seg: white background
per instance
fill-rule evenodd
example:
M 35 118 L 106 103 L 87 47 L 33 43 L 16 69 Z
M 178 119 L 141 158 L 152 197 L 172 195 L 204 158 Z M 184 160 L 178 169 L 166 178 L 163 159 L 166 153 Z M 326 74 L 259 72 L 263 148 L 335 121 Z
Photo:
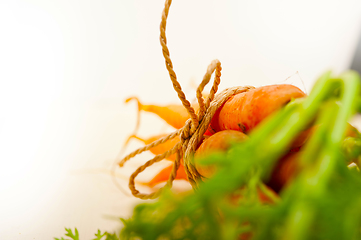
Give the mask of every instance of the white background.
M 159 43 L 159 26 L 164 0 L 0 0 L 0 239 L 50 239 L 63 236 L 64 227 L 78 228 L 82 239 L 91 239 L 97 229 L 112 231 L 119 229 L 122 225 L 115 218 L 130 216 L 133 205 L 139 201 L 122 193 L 112 182 L 109 171 L 122 145 L 135 126 L 136 114 L 136 104 L 124 105 L 124 98 L 135 95 L 145 102 L 163 104 L 179 102 L 170 82 Z M 300 1 L 272 0 L 239 0 L 177 0 L 171 6 L 167 30 L 168 44 L 176 73 L 189 99 L 194 98 L 194 85 L 200 82 L 209 63 L 217 57 L 223 64 L 221 89 L 239 85 L 252 85 L 257 86 L 284 82 L 291 75 L 290 83 L 294 83 L 309 93 L 314 80 L 324 71 L 330 69 L 338 73 L 349 68 L 361 29 L 361 2 L 357 0 L 306 0 Z M 168 130 L 162 121 L 151 115 L 143 114 L 140 136 L 148 136 Z M 118 181 L 125 189 L 127 184 L 126 178 L 139 163 L 149 158 L 151 154 L 142 156 L 118 171 Z M 143 145 L 133 141 L 128 148 L 128 152 Z

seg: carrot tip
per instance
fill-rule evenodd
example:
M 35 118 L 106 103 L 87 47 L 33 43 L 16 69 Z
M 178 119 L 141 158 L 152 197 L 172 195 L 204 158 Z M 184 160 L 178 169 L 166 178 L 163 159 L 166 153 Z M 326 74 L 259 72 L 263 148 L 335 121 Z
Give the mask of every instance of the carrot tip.
M 134 134 L 130 135 L 127 139 L 124 144 L 124 147 L 129 144 L 130 140 L 132 139 L 136 139 L 144 143 L 146 142 L 145 139 L 141 138 Z
M 154 183 L 150 181 L 148 182 L 136 181 L 135 183 L 140 185 L 145 186 L 152 189 L 157 185 L 160 183 L 162 183 L 162 181 L 161 181 Z
M 133 100 L 139 101 L 139 98 L 134 96 L 130 97 L 125 100 L 125 103 L 127 103 Z
M 137 120 L 135 128 L 133 132 L 133 134 L 134 136 L 137 131 L 138 131 L 140 124 L 140 113 L 142 108 L 142 104 L 141 104 L 139 99 L 137 97 L 133 96 L 134 97 L 130 97 L 125 100 L 125 103 L 127 103 L 132 100 L 136 100 L 137 102 L 138 111 L 137 112 Z M 125 144 L 126 145 L 130 139 L 128 137 L 128 139 Z
M 135 100 L 136 101 L 138 106 L 138 110 L 140 111 L 143 105 L 141 103 L 138 97 L 133 96 L 128 98 L 125 100 L 125 102 L 126 104 L 133 100 Z

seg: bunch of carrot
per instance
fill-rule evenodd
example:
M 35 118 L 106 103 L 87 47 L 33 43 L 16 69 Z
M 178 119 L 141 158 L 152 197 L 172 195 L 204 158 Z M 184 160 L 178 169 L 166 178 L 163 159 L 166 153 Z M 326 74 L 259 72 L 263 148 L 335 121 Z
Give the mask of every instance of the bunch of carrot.
M 177 79 L 169 53 L 165 32 L 169 9 L 172 1 L 166 0 L 160 27 L 160 41 L 166 65 L 173 86 L 183 105 L 171 105 L 161 106 L 141 103 L 137 97 L 131 97 L 125 101 L 137 100 L 139 110 L 156 114 L 171 126 L 179 130 L 180 138 L 169 135 L 165 137 L 160 135 L 145 139 L 141 138 L 136 135 L 130 136 L 147 144 L 143 149 L 139 149 L 122 159 L 119 165 L 123 165 L 125 161 L 147 149 L 157 156 L 140 167 L 131 175 L 129 185 L 133 195 L 143 198 L 147 197 L 134 188 L 134 178 L 147 167 L 161 160 L 161 157 L 174 161 L 173 165 L 162 170 L 151 180 L 145 184 L 151 187 L 168 180 L 170 187 L 172 179 L 184 179 L 189 180 L 192 186 L 196 186 L 195 182 L 201 182 L 213 176 L 217 169 L 208 162 L 205 167 L 201 160 L 204 156 L 216 151 L 226 152 L 234 143 L 241 144 L 249 141 L 248 136 L 261 124 L 290 103 L 299 101 L 307 96 L 304 92 L 295 86 L 287 84 L 271 85 L 239 91 L 228 91 L 235 95 L 223 98 L 215 113 L 209 110 L 211 103 L 219 102 L 214 99 L 220 82 L 221 66 L 219 60 L 214 60 L 208 67 L 207 72 L 197 90 L 197 97 L 198 103 L 191 104 L 186 98 Z M 291 143 L 287 145 L 277 162 L 273 172 L 269 173 L 269 177 L 262 180 L 273 191 L 279 192 L 302 167 L 298 162 L 298 157 L 308 139 L 320 126 L 312 121 L 306 125 L 291 139 Z M 205 103 L 202 95 L 205 85 L 209 83 L 211 75 L 215 72 L 214 83 Z M 346 136 L 360 135 L 356 129 L 349 125 Z M 195 134 L 196 127 L 202 131 L 197 131 L 196 140 L 189 144 L 189 135 Z M 203 121 L 207 113 L 210 113 L 211 121 Z M 181 136 L 189 126 L 191 133 Z M 209 125 L 207 130 L 203 131 L 204 125 Z M 169 142 L 163 141 L 169 137 Z M 242 161 L 242 156 L 239 156 L 239 161 Z M 182 147 L 183 153 L 179 153 Z M 182 156 L 184 161 L 180 160 Z
M 361 164 L 361 133 L 347 122 L 354 113 L 361 112 L 360 77 L 357 73 L 350 71 L 334 78 L 329 71 L 320 77 L 309 96 L 295 86 L 286 84 L 264 86 L 240 91 L 230 91 L 214 101 L 220 80 L 221 63 L 217 60 L 211 63 L 197 91 L 198 104 L 191 105 L 186 99 L 177 80 L 170 57 L 165 32 L 168 13 L 172 0 L 166 0 L 160 27 L 160 41 L 167 69 L 174 88 L 183 104 L 162 106 L 142 104 L 135 96 L 125 101 L 137 100 L 139 110 L 156 114 L 170 125 L 180 130 L 166 136 L 162 135 L 144 139 L 134 134 L 129 139 L 138 139 L 147 145 L 124 157 L 119 165 L 121 166 L 129 159 L 148 149 L 157 156 L 137 169 L 130 177 L 129 185 L 133 195 L 143 199 L 155 198 L 160 191 L 148 195 L 139 193 L 134 187 L 134 178 L 147 167 L 165 158 L 174 162 L 172 166 L 164 168 L 151 180 L 145 184 L 151 187 L 168 180 L 166 187 L 171 185 L 172 178 L 189 180 L 193 185 L 195 180 L 200 182 L 198 190 L 185 195 L 177 195 L 165 190 L 157 202 L 138 205 L 134 210 L 133 217 L 127 220 L 122 219 L 124 226 L 120 235 L 122 239 L 318 239 L 360 239 L 361 214 L 361 178 L 359 170 L 345 167 L 351 162 Z M 205 103 L 201 93 L 215 70 L 214 83 Z M 189 171 L 189 151 L 195 172 Z M 210 123 L 205 116 L 211 116 Z M 180 153 L 181 148 L 185 154 Z
M 134 236 L 144 239 L 165 236 L 171 239 L 360 239 L 361 213 L 361 177 L 359 169 L 347 167 L 350 162 L 361 164 L 361 134 L 347 122 L 356 112 L 361 112 L 360 78 L 357 73 L 351 71 L 334 78 L 329 71 L 320 77 L 309 96 L 291 100 L 285 107 L 282 103 L 279 109 L 262 119 L 257 117 L 257 111 L 241 122 L 247 127 L 234 130 L 220 129 L 202 143 L 195 154 L 194 162 L 206 161 L 211 169 L 206 169 L 201 163 L 198 167 L 204 175 L 209 174 L 209 178 L 192 194 L 184 195 L 165 192 L 155 204 L 143 204 L 135 208 L 133 218 L 124 221 L 123 235 L 127 240 Z M 240 136 L 229 149 L 222 136 L 234 136 L 236 132 Z M 221 145 L 226 147 L 218 147 L 223 153 L 219 154 L 215 153 L 203 158 L 197 155 L 205 154 Z M 253 128 L 247 129 L 248 119 L 261 119 Z M 218 124 L 223 116 L 223 111 L 228 102 L 218 111 Z M 268 95 L 252 99 L 250 103 L 255 107 L 254 103 Z
M 248 91 L 236 94 L 227 100 L 217 111 L 213 117 L 207 131 L 204 135 L 202 143 L 198 146 L 194 158 L 194 164 L 198 172 L 202 177 L 203 180 L 212 176 L 216 170 L 215 166 L 210 165 L 201 161 L 204 157 L 217 151 L 226 152 L 234 143 L 241 144 L 248 139 L 248 135 L 263 121 L 296 99 L 306 97 L 305 93 L 295 86 L 287 84 L 281 84 L 279 85 L 271 85 L 255 88 Z M 311 125 L 302 130 L 293 141 L 278 162 L 269 179 L 265 179 L 265 183 L 275 192 L 279 192 L 282 188 L 299 170 L 298 157 L 300 152 L 308 137 L 317 126 Z M 187 111 L 182 105 L 167 105 L 163 106 L 142 104 L 137 98 L 133 97 L 126 100 L 127 103 L 131 100 L 136 100 L 138 104 L 138 110 L 149 112 L 155 114 L 161 118 L 171 126 L 177 129 L 181 128 L 189 118 Z M 153 187 L 162 182 L 167 181 L 172 170 L 172 165 L 160 171 L 154 178 L 144 184 L 150 187 Z M 179 137 L 176 137 L 149 150 L 154 154 L 158 155 L 172 148 L 179 141 Z M 146 145 L 164 136 L 167 134 L 161 134 L 145 139 L 139 137 L 134 135 L 130 137 L 140 140 Z M 188 180 L 183 164 L 178 168 L 176 179 Z M 360 133 L 349 124 L 347 136 L 354 136 Z M 168 156 L 168 160 L 174 161 L 175 155 Z M 198 109 L 197 104 L 194 104 L 195 109 Z M 242 161 L 242 156 L 240 156 L 238 161 Z
M 124 225 L 118 239 L 240 239 L 244 240 L 309 239 L 361 239 L 361 201 L 361 174 L 357 167 L 346 167 L 351 161 L 359 166 L 361 162 L 361 134 L 347 122 L 357 113 L 361 113 L 361 79 L 357 73 L 350 71 L 334 78 L 329 71 L 319 78 L 309 96 L 295 99 L 266 116 L 255 126 L 245 131 L 227 129 L 217 131 L 210 136 L 205 137 L 195 153 L 194 162 L 203 175 L 208 175 L 207 180 L 200 184 L 197 191 L 177 194 L 165 190 L 157 201 L 140 204 L 134 208 L 133 216 L 128 219 L 121 219 Z M 226 102 L 215 117 L 221 118 Z M 223 141 L 231 135 L 233 140 Z M 221 152 L 216 154 L 213 149 L 217 149 Z M 201 163 L 204 159 L 208 168 Z M 295 144 L 296 140 L 302 144 Z

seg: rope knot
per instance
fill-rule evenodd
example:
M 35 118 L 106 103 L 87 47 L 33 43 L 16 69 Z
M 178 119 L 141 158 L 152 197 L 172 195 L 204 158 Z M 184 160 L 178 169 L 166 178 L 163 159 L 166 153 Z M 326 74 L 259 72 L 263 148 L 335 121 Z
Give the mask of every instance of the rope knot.
M 129 178 L 129 187 L 133 195 L 142 199 L 152 199 L 157 197 L 163 189 L 171 187 L 172 183 L 176 176 L 180 164 L 184 164 L 187 177 L 192 186 L 196 189 L 197 183 L 201 180 L 201 176 L 198 172 L 193 163 L 193 156 L 197 147 L 203 141 L 205 133 L 216 111 L 228 98 L 237 93 L 246 91 L 252 87 L 240 87 L 230 88 L 223 91 L 215 96 L 220 83 L 221 69 L 221 64 L 219 60 L 213 60 L 207 69 L 202 81 L 198 87 L 196 94 L 199 106 L 199 110 L 197 114 L 194 109 L 186 98 L 179 83 L 175 74 L 167 45 L 167 41 L 165 33 L 167 16 L 172 0 L 166 0 L 165 6 L 162 15 L 162 20 L 160 26 L 160 42 L 165 60 L 165 64 L 174 88 L 177 93 L 180 100 L 187 111 L 190 117 L 182 128 L 168 135 L 129 154 L 120 161 L 119 166 L 123 166 L 125 162 L 139 154 L 150 149 L 175 137 L 180 135 L 180 141 L 171 149 L 163 153 L 156 156 L 137 169 Z M 135 179 L 137 175 L 153 164 L 166 158 L 176 152 L 176 160 L 174 161 L 173 168 L 166 185 L 155 192 L 148 194 L 140 193 L 135 187 Z M 213 85 L 206 100 L 202 97 L 204 88 L 209 82 L 214 71 L 215 75 Z
M 184 142 L 188 140 L 189 140 L 189 139 L 194 133 L 196 129 L 195 128 L 191 120 L 192 119 L 188 119 L 185 124 L 180 134 L 180 138 L 182 142 Z

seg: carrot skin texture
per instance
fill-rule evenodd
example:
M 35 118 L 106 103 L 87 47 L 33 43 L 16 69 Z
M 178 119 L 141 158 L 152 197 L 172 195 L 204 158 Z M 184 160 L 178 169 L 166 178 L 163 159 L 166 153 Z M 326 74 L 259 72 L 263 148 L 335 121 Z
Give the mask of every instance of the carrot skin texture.
M 205 177 L 209 177 L 213 175 L 216 170 L 214 166 L 209 165 L 205 166 L 200 166 L 197 163 L 197 158 L 203 157 L 214 152 L 219 151 L 223 151 L 223 152 L 227 151 L 233 142 L 240 142 L 245 141 L 249 138 L 247 135 L 241 132 L 233 130 L 225 130 L 216 133 L 211 136 L 203 141 L 196 151 L 195 156 L 195 166 L 197 170 L 201 175 Z
M 185 124 L 185 123 L 190 117 L 186 109 L 181 105 L 169 105 L 165 106 L 149 105 L 142 105 L 141 110 L 153 113 L 157 115 L 170 125 L 175 128 L 178 129 L 182 128 Z
M 278 110 L 293 99 L 305 97 L 306 95 L 303 91 L 293 85 L 285 84 L 279 85 L 270 85 L 252 89 L 247 92 L 234 95 L 227 101 L 224 104 L 217 112 L 211 122 L 211 128 L 213 131 L 228 130 L 234 130 L 241 131 L 246 133 L 255 127 L 264 119 L 272 113 Z
M 138 106 L 138 111 L 144 111 L 149 112 L 155 114 L 161 118 L 171 126 L 177 129 L 179 129 L 183 127 L 185 123 L 190 117 L 188 112 L 184 106 L 180 104 L 171 104 L 162 106 L 151 104 L 142 104 L 138 98 L 138 97 L 133 96 L 133 97 L 126 98 L 125 103 L 127 103 L 133 100 L 137 102 Z M 197 110 L 198 112 L 199 107 L 198 103 L 193 103 L 192 106 L 196 112 Z
M 231 146 L 231 142 L 234 142 L 243 141 L 249 138 L 248 137 L 247 135 L 241 132 L 233 130 L 226 130 L 215 133 L 211 136 L 205 140 L 203 142 L 198 148 L 196 152 L 196 156 L 202 156 L 202 155 L 211 153 L 213 151 L 226 151 Z

